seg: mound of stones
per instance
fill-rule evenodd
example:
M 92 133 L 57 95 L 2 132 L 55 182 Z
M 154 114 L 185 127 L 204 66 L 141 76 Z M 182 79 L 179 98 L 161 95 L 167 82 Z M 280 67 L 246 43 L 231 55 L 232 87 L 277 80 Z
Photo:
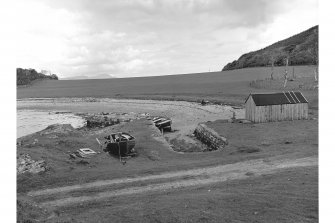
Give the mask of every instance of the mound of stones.
M 101 128 L 106 127 L 120 123 L 120 119 L 116 118 L 116 117 L 111 115 L 108 113 L 80 113 L 76 114 L 78 115 L 85 119 L 86 121 L 86 127 L 89 128 Z
M 208 147 L 210 152 L 211 151 L 221 149 L 223 149 L 227 144 L 228 146 L 228 140 L 224 137 L 221 136 L 215 131 L 204 124 L 203 123 L 198 125 L 194 132 L 194 136 L 200 141 Z
M 136 119 L 145 118 L 149 116 L 149 114 L 148 113 L 138 114 L 133 112 L 127 113 L 115 113 L 103 112 L 101 113 L 79 113 L 77 114 L 86 120 L 86 127 L 91 128 L 100 128 L 107 127 L 109 126 L 118 124 L 122 122 L 130 122 Z
M 45 160 L 40 160 L 36 161 L 31 158 L 29 154 L 22 154 L 24 155 L 20 155 L 17 159 L 17 174 L 22 174 L 26 172 L 34 173 L 38 173 L 43 172 L 47 170 L 47 166 Z

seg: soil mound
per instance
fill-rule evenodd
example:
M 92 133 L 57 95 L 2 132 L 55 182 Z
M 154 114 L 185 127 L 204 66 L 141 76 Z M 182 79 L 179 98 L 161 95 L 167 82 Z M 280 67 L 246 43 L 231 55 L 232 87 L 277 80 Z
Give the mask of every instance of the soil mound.
M 41 136 L 42 135 L 46 135 L 56 133 L 66 134 L 75 130 L 72 126 L 73 125 L 67 124 L 52 124 L 54 125 L 50 125 L 45 129 L 39 132 Z

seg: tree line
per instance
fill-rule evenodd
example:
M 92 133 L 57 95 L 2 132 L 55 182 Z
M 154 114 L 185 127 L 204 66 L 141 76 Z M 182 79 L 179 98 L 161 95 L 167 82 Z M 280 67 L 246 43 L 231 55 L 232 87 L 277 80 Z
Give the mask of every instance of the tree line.
M 42 73 L 37 72 L 35 69 L 30 68 L 28 69 L 18 68 L 16 69 L 17 73 L 17 85 L 27 85 L 32 83 L 33 81 L 38 80 L 48 79 L 53 80 L 58 80 L 58 76 L 55 74 L 49 74 L 49 75 Z

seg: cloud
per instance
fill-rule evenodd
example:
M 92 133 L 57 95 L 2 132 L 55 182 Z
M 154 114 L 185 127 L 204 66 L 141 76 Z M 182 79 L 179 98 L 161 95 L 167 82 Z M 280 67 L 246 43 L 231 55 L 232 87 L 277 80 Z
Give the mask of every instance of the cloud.
M 262 43 L 270 41 L 278 41 L 279 37 L 271 36 L 269 31 L 285 34 L 300 27 L 316 25 L 317 20 L 316 9 L 318 1 L 284 0 L 271 1 L 261 0 L 246 1 L 242 0 L 172 0 L 168 1 L 150 0 L 115 0 L 111 1 L 103 0 L 96 1 L 82 0 L 28 0 L 22 1 L 20 13 L 23 18 L 28 17 L 22 24 L 22 36 L 20 44 L 19 61 L 22 66 L 38 66 L 53 70 L 62 76 L 81 75 L 94 75 L 98 73 L 107 73 L 122 77 L 131 76 L 172 74 L 177 73 L 200 72 L 211 70 L 220 70 L 225 63 L 229 62 L 247 51 L 263 47 Z M 304 21 L 295 20 L 292 16 L 303 15 Z M 292 24 L 286 19 L 293 19 Z

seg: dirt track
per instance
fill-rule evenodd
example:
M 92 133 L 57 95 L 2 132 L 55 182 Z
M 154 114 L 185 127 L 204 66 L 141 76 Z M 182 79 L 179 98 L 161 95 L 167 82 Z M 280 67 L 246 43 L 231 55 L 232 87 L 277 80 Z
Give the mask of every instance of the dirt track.
M 28 192 L 28 195 L 37 200 L 41 200 L 41 205 L 48 207 L 58 207 L 78 204 L 84 202 L 92 202 L 117 196 L 128 195 L 150 192 L 156 192 L 180 188 L 210 184 L 232 180 L 244 179 L 253 176 L 257 176 L 274 173 L 283 169 L 298 167 L 318 166 L 318 157 L 305 157 L 307 158 L 278 160 L 265 160 L 261 159 L 231 164 L 205 168 L 164 173 L 160 174 L 133 178 L 124 178 L 111 180 L 99 181 L 89 183 L 48 189 Z M 82 196 L 73 196 L 69 194 L 75 192 L 85 194 Z M 122 189 L 114 189 L 110 187 L 122 185 Z M 84 191 L 91 190 L 90 192 Z M 96 192 L 91 191 L 96 190 Z

